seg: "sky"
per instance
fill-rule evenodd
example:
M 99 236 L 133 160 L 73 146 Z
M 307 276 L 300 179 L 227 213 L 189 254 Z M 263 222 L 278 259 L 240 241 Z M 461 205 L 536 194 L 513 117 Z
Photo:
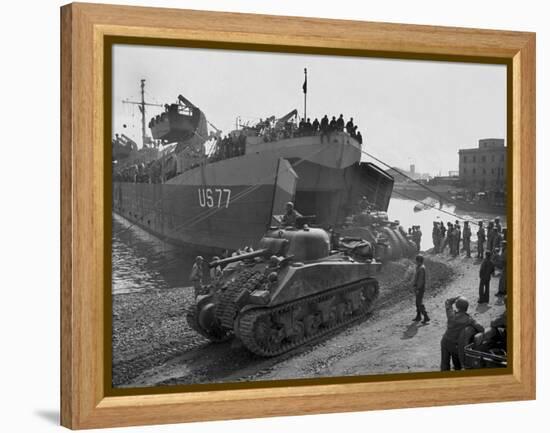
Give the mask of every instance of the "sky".
M 147 102 L 162 104 L 176 102 L 178 94 L 182 94 L 202 110 L 210 122 L 225 133 L 234 129 L 237 115 L 244 121 L 253 121 L 273 115 L 280 117 L 295 108 L 303 115 L 304 99 L 302 88 L 305 67 L 308 72 L 307 117 L 311 118 L 343 114 L 345 119 L 352 117 L 364 137 L 363 149 L 389 165 L 408 169 L 410 164 L 415 164 L 417 173 L 444 174 L 458 169 L 458 149 L 476 147 L 480 138 L 506 138 L 506 67 L 502 65 L 312 55 L 250 52 L 222 50 L 121 45 L 114 45 L 113 53 L 113 133 L 124 133 L 141 145 L 141 130 L 140 115 L 137 105 L 123 104 L 122 100 L 140 101 L 140 79 L 146 79 L 145 98 Z M 160 112 L 163 108 L 147 107 L 147 121 Z

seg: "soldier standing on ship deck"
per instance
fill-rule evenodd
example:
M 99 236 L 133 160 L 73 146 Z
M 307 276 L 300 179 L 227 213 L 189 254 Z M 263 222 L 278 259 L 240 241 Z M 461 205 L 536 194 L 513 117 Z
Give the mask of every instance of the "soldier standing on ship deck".
M 351 135 L 355 135 L 354 125 L 353 121 L 353 117 L 351 117 L 349 121 L 346 124 L 346 129 L 347 133 Z
M 340 115 L 336 122 L 336 126 L 338 131 L 342 132 L 344 129 L 345 124 L 343 116 L 343 114 L 340 114 Z
M 312 130 L 313 134 L 316 134 L 318 131 L 320 126 L 319 121 L 317 118 L 315 118 L 312 124 Z

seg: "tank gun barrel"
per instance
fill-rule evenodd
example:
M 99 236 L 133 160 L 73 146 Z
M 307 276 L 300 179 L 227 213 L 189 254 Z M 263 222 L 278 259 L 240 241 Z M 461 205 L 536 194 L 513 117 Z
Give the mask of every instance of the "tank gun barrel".
M 213 261 L 209 263 L 209 269 L 217 266 L 221 266 L 246 259 L 250 259 L 262 256 L 268 254 L 270 250 L 267 248 L 262 249 L 234 256 L 223 259 Z

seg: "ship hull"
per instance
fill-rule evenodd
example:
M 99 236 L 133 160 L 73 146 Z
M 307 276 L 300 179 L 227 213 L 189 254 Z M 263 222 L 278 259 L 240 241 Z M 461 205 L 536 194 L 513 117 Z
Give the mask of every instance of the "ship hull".
M 284 146 L 277 146 L 270 142 L 272 148 L 230 159 L 206 164 L 183 173 L 165 183 L 156 184 L 125 182 L 113 182 L 113 211 L 126 219 L 168 242 L 189 246 L 202 251 L 213 251 L 234 250 L 247 246 L 255 247 L 268 227 L 273 223 L 272 216 L 284 213 L 284 204 L 291 200 L 295 201 L 296 209 L 303 215 L 315 216 L 316 223 L 323 227 L 333 227 L 352 211 L 352 207 L 363 194 L 379 201 L 379 207 L 387 208 L 393 180 L 390 176 L 378 174 L 371 166 L 359 163 L 360 155 L 357 151 L 357 144 L 335 140 L 329 144 L 311 140 L 308 136 L 308 141 L 290 141 Z

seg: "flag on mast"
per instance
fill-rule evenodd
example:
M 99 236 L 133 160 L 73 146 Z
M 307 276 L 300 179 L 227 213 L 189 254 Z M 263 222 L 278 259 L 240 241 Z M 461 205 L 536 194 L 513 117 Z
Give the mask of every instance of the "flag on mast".
M 302 87 L 304 94 L 307 94 L 307 68 L 304 68 L 305 79 Z

